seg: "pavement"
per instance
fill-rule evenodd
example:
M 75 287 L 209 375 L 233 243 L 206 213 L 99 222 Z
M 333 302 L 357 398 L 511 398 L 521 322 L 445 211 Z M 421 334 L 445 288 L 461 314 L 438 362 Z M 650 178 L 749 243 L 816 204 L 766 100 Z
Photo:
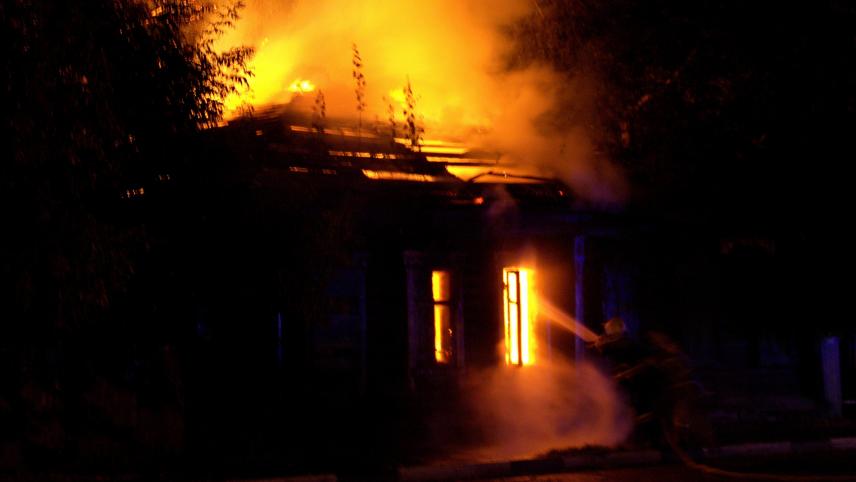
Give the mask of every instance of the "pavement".
M 398 481 L 450 481 L 484 479 L 491 479 L 584 471 L 652 466 L 668 463 L 676 463 L 680 461 L 672 452 L 649 449 L 636 450 L 616 450 L 588 451 L 544 458 L 473 463 L 461 463 L 400 467 L 391 478 Z M 723 460 L 771 456 L 791 456 L 835 452 L 856 452 L 856 437 L 838 437 L 809 441 L 788 441 L 735 444 L 703 449 L 693 454 L 693 459 L 700 463 L 712 463 Z M 252 482 L 335 482 L 341 479 L 334 474 L 319 474 L 294 477 L 252 479 Z
M 681 467 L 681 462 L 675 454 L 667 450 L 663 451 L 650 449 L 632 450 L 582 450 L 578 452 L 533 459 L 498 461 L 479 463 L 456 463 L 401 467 L 394 471 L 383 475 L 343 476 L 330 473 L 297 476 L 243 479 L 230 479 L 239 482 L 317 482 L 384 481 L 407 482 L 413 481 L 516 480 L 537 481 L 541 475 L 550 481 L 573 480 L 577 482 L 584 479 L 567 478 L 573 474 L 595 474 L 592 480 L 604 481 L 619 480 L 631 480 L 665 482 L 673 480 L 687 480 L 687 471 L 674 473 L 672 478 L 662 476 L 663 467 Z M 701 464 L 724 465 L 738 461 L 750 461 L 773 457 L 796 459 L 800 456 L 809 456 L 817 454 L 841 454 L 840 458 L 852 461 L 856 451 L 856 437 L 837 437 L 820 440 L 806 441 L 788 441 L 735 444 L 703 449 L 692 454 L 692 459 Z M 0 480 L 51 480 L 59 482 L 81 482 L 95 480 L 122 480 L 114 477 L 79 477 L 64 475 L 45 476 L 45 474 L 23 477 L 19 476 L 10 478 L 0 476 Z M 834 477 L 830 480 L 856 480 L 856 474 L 851 478 Z M 806 478 L 805 480 L 828 480 L 822 476 Z M 598 475 L 597 471 L 609 471 L 613 476 Z M 128 477 L 127 482 L 145 480 L 138 477 Z M 553 477 L 547 474 L 560 474 Z
M 324 474 L 268 479 L 256 479 L 252 482 L 327 482 L 359 480 L 420 481 L 446 481 L 511 478 L 536 475 L 661 466 L 665 464 L 682 464 L 679 458 L 672 450 L 595 448 L 556 453 L 533 459 L 503 460 L 487 462 L 467 462 L 463 461 L 399 467 L 392 472 L 376 477 L 340 477 L 335 474 Z M 844 419 L 822 421 L 813 416 L 804 421 L 795 422 L 776 418 L 774 423 L 755 423 L 750 419 L 742 419 L 737 423 L 717 425 L 718 433 L 726 426 L 728 437 L 715 447 L 698 449 L 688 455 L 698 464 L 725 465 L 735 462 L 759 460 L 765 457 L 794 458 L 819 454 L 843 454 L 847 459 L 856 454 L 856 424 Z M 765 436 L 767 440 L 745 443 L 753 437 Z
M 391 468 L 383 474 L 356 476 L 328 473 L 297 476 L 247 479 L 233 479 L 250 482 L 289 482 L 386 481 L 433 481 L 498 479 L 555 474 L 622 469 L 626 468 L 630 470 L 661 467 L 668 464 L 681 465 L 681 459 L 669 449 L 629 449 L 587 448 L 563 452 L 553 452 L 540 458 L 481 462 L 460 461 Z M 856 436 L 836 436 L 831 431 L 824 436 L 817 432 L 807 439 L 804 432 L 801 437 L 785 440 L 744 443 L 728 443 L 710 448 L 697 449 L 688 455 L 698 464 L 727 465 L 734 462 L 759 460 L 765 457 L 795 458 L 817 454 L 838 454 L 851 461 L 856 453 Z M 63 475 L 46 478 L 63 482 L 116 479 L 112 477 L 106 478 L 78 477 Z M 0 475 L 0 482 L 7 480 L 47 480 L 42 476 L 22 477 L 18 474 L 10 479 Z M 143 479 L 131 476 L 128 481 Z
M 601 469 L 651 465 L 678 461 L 677 457 L 669 452 L 648 449 L 632 451 L 606 451 L 598 453 L 582 453 L 539 459 L 469 464 L 420 466 L 400 468 L 398 472 L 399 481 L 430 481 L 479 479 Z M 712 462 L 725 459 L 759 456 L 780 456 L 799 455 L 833 451 L 856 451 L 856 437 L 840 437 L 821 440 L 807 441 L 789 441 L 736 444 L 704 449 L 692 455 L 697 462 Z

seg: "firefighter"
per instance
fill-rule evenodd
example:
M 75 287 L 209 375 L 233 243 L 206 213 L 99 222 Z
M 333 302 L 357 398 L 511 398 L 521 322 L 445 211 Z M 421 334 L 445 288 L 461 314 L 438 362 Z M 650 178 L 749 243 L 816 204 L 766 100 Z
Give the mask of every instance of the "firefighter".
M 634 339 L 629 336 L 624 321 L 619 317 L 613 317 L 603 324 L 604 332 L 594 343 L 594 347 L 613 365 L 613 372 L 623 367 L 625 369 L 640 362 L 645 356 L 643 346 Z
M 687 407 L 691 399 L 690 392 L 695 386 L 691 379 L 688 360 L 675 342 L 664 334 L 652 331 L 639 338 L 630 335 L 622 318 L 614 317 L 603 324 L 604 332 L 593 344 L 608 366 L 612 375 L 628 400 L 636 415 L 636 422 L 633 436 L 634 442 L 649 443 L 659 446 L 665 446 L 668 438 L 687 425 Z
M 607 366 L 611 374 L 627 398 L 630 405 L 636 413 L 637 425 L 645 421 L 652 416 L 654 407 L 652 399 L 656 381 L 651 377 L 651 356 L 650 349 L 638 339 L 630 335 L 623 320 L 617 316 L 610 319 L 603 324 L 603 333 L 593 344 Z

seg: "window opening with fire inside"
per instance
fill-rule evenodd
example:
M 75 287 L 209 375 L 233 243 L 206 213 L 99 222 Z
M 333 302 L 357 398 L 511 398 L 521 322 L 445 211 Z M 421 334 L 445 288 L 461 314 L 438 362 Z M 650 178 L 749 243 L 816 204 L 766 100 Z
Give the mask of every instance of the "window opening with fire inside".
M 453 333 L 452 326 L 451 285 L 451 277 L 449 271 L 442 271 L 434 270 L 432 274 L 433 308 L 434 318 L 434 347 L 435 361 L 440 364 L 447 364 L 451 361 L 453 353 L 452 346 Z
M 503 296 L 505 343 L 505 361 L 507 365 L 521 366 L 534 364 L 533 350 L 534 352 L 532 305 L 532 298 L 531 294 L 533 277 L 530 269 L 510 267 L 503 269 Z

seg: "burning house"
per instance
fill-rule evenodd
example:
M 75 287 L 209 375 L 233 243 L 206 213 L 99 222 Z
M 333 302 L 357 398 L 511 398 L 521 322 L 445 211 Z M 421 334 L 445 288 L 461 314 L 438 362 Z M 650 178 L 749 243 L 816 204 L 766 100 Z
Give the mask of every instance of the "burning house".
M 294 2 L 286 15 L 272 4 L 257 2 L 225 44 L 246 42 L 257 48 L 249 90 L 227 100 L 233 119 L 206 134 L 200 152 L 186 153 L 198 170 L 174 175 L 197 184 L 180 195 L 217 204 L 190 214 L 200 227 L 187 245 L 206 246 L 190 265 L 199 269 L 185 278 L 196 307 L 184 314 L 194 320 L 187 379 L 194 380 L 188 429 L 203 445 L 211 440 L 277 440 L 282 431 L 318 450 L 333 445 L 371 451 L 361 445 L 366 432 L 398 462 L 421 448 L 448 447 L 450 439 L 483 443 L 485 428 L 506 424 L 508 439 L 528 441 L 514 455 L 561 446 L 620 442 L 628 428 L 614 384 L 584 362 L 567 371 L 563 360 L 582 361 L 605 320 L 620 316 L 631 338 L 653 329 L 674 336 L 691 357 L 738 419 L 767 400 L 805 412 L 828 403 L 840 412 L 843 397 L 833 369 L 818 384 L 816 344 L 775 320 L 810 314 L 804 302 L 787 314 L 774 297 L 799 298 L 794 286 L 769 274 L 803 259 L 798 247 L 778 244 L 768 232 L 711 225 L 703 219 L 666 219 L 624 203 L 630 182 L 617 167 L 598 153 L 587 129 L 596 96 L 586 82 L 536 65 L 515 69 L 497 63 L 509 50 L 501 29 L 526 13 L 520 2 L 498 2 L 495 9 L 472 11 L 452 1 L 406 4 L 415 16 L 433 19 L 424 26 L 402 21 L 398 11 L 381 2 Z M 213 431 L 223 410 L 240 410 L 249 420 L 225 431 L 239 436 L 218 437 Z M 822 363 L 840 365 L 835 344 Z M 145 197 L 157 198 L 158 190 L 146 186 Z M 576 415 L 546 416 L 550 409 Z M 831 395 L 816 396 L 822 384 Z M 489 411 L 490 421 L 473 422 Z
M 256 407 L 261 397 L 270 401 L 262 419 L 245 429 L 260 437 L 259 424 L 290 429 L 325 447 L 324 433 L 335 433 L 358 445 L 359 434 L 375 433 L 376 444 L 403 457 L 441 447 L 484 443 L 485 431 L 508 422 L 511 439 L 527 441 L 503 453 L 520 455 L 561 445 L 620 442 L 627 432 L 626 409 L 612 382 L 585 363 L 565 370 L 564 362 L 598 358 L 587 349 L 609 318 L 620 317 L 633 337 L 653 329 L 677 338 L 715 390 L 739 389 L 746 380 L 762 380 L 766 398 L 779 397 L 796 410 L 812 410 L 811 389 L 802 388 L 805 365 L 797 341 L 730 334 L 717 310 L 726 273 L 716 273 L 724 253 L 709 230 L 664 224 L 625 213 L 592 208 L 565 184 L 504 161 L 496 155 L 451 141 L 425 140 L 417 147 L 384 131 L 384 124 L 357 125 L 352 120 L 325 118 L 322 123 L 305 102 L 269 108 L 209 132 L 207 162 L 239 166 L 233 178 L 256 193 L 249 216 L 264 229 L 262 245 L 239 248 L 221 241 L 221 249 L 252 250 L 254 269 L 233 268 L 199 281 L 201 286 L 221 278 L 249 292 L 232 299 L 218 299 L 216 287 L 200 290 L 196 337 L 196 366 L 221 366 L 220 353 L 236 352 L 227 365 L 241 394 L 216 403 L 209 398 L 219 385 L 235 386 L 220 376 L 196 387 L 198 424 L 234 403 Z M 526 428 L 513 425 L 521 414 L 504 412 L 491 405 L 511 392 L 540 394 L 513 402 L 542 414 L 557 408 L 564 413 L 526 422 Z M 242 379 L 247 372 L 263 376 L 264 384 Z M 753 355 L 746 339 L 766 351 Z M 516 373 L 522 378 L 499 379 L 497 373 Z
M 251 314 L 238 302 L 212 299 L 209 290 L 197 319 L 197 343 L 221 348 L 206 348 L 199 354 L 238 350 L 249 373 L 265 373 L 289 403 L 362 417 L 382 408 L 400 414 L 393 424 L 413 423 L 445 413 L 459 431 L 465 426 L 473 377 L 499 369 L 528 370 L 581 357 L 607 317 L 621 316 L 633 332 L 638 330 L 637 287 L 625 246 L 643 228 L 619 219 L 616 214 L 586 208 L 564 183 L 501 161 L 498 156 L 449 141 L 425 140 L 415 149 L 372 124 L 359 131 L 352 122 L 329 119 L 313 124 L 312 109 L 293 104 L 258 111 L 209 133 L 210 162 L 250 166 L 252 174 L 237 175 L 260 196 L 279 206 L 256 221 L 276 231 L 267 235 L 276 246 L 254 248 L 263 258 L 242 284 L 253 286 Z M 604 440 L 599 433 L 577 434 L 581 442 Z M 351 423 L 334 416 L 336 426 Z M 315 229 L 312 239 L 299 240 Z M 227 276 L 244 279 L 245 273 Z
M 383 313 L 398 305 L 400 327 L 406 334 L 407 367 L 412 377 L 423 371 L 461 369 L 469 364 L 500 363 L 522 366 L 535 364 L 536 322 L 542 297 L 553 314 L 564 311 L 583 316 L 587 292 L 575 284 L 573 274 L 586 264 L 586 241 L 594 238 L 617 239 L 623 236 L 613 215 L 586 208 L 563 182 L 530 172 L 524 166 L 503 164 L 495 154 L 469 150 L 462 143 L 425 140 L 417 148 L 406 146 L 407 140 L 378 133 L 383 127 L 371 126 L 361 134 L 346 122 L 311 127 L 311 117 L 295 115 L 292 105 L 261 112 L 255 118 L 236 120 L 228 128 L 252 132 L 262 147 L 260 181 L 273 190 L 282 178 L 301 179 L 326 193 L 352 189 L 363 204 L 353 214 L 361 242 L 352 254 L 358 259 L 365 292 L 379 289 L 368 286 L 380 269 L 391 270 L 383 275 L 389 308 L 374 305 L 370 300 L 360 310 L 360 326 L 375 318 L 373 308 Z M 631 296 L 629 283 L 618 287 L 611 280 L 609 298 L 608 316 L 623 316 L 632 321 L 636 316 L 616 297 Z M 589 331 L 577 334 L 591 342 Z M 539 331 L 538 337 L 550 336 Z

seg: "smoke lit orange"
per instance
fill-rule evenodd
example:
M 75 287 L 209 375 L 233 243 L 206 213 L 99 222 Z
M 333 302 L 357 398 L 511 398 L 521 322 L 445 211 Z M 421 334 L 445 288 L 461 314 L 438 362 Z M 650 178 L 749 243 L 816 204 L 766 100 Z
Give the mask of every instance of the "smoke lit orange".
M 406 109 L 424 130 L 424 139 L 456 139 L 468 146 L 500 154 L 497 162 L 505 173 L 523 169 L 528 176 L 557 177 L 570 185 L 582 197 L 611 203 L 622 198 L 626 191 L 621 171 L 608 161 L 595 158 L 588 138 L 586 113 L 597 104 L 576 91 L 577 83 L 545 66 L 533 65 L 523 70 L 507 70 L 508 54 L 513 52 L 513 41 L 506 28 L 535 11 L 536 1 L 518 0 L 248 0 L 235 27 L 216 41 L 217 51 L 237 46 L 253 46 L 255 53 L 248 66 L 253 73 L 247 90 L 225 99 L 226 117 L 241 114 L 246 103 L 258 106 L 287 102 L 311 92 L 323 91 L 328 119 L 358 119 L 363 128 L 374 122 L 378 128 L 400 138 L 407 123 Z M 568 118 L 556 123 L 534 122 L 547 116 L 564 116 L 568 109 L 555 109 L 557 104 L 574 106 L 573 113 L 582 120 L 566 130 L 544 132 L 543 125 L 566 125 Z M 413 98 L 405 96 L 405 85 L 412 85 Z M 477 171 L 458 174 L 469 179 L 482 172 Z M 353 59 L 358 49 L 359 63 Z
M 400 117 L 404 101 L 403 89 L 409 78 L 416 96 L 418 112 L 427 125 L 487 126 L 499 107 L 493 98 L 499 87 L 493 78 L 506 47 L 497 27 L 508 24 L 532 8 L 523 0 L 433 0 L 429 2 L 412 0 L 295 0 L 291 1 L 249 0 L 233 30 L 228 31 L 216 44 L 219 49 L 240 45 L 253 46 L 256 53 L 250 64 L 254 74 L 248 91 L 227 100 L 227 108 L 235 108 L 246 102 L 256 105 L 289 101 L 293 95 L 320 89 L 324 91 L 330 116 L 357 116 L 353 80 L 352 44 L 359 48 L 365 82 L 366 117 L 386 119 L 387 108 L 392 103 Z

